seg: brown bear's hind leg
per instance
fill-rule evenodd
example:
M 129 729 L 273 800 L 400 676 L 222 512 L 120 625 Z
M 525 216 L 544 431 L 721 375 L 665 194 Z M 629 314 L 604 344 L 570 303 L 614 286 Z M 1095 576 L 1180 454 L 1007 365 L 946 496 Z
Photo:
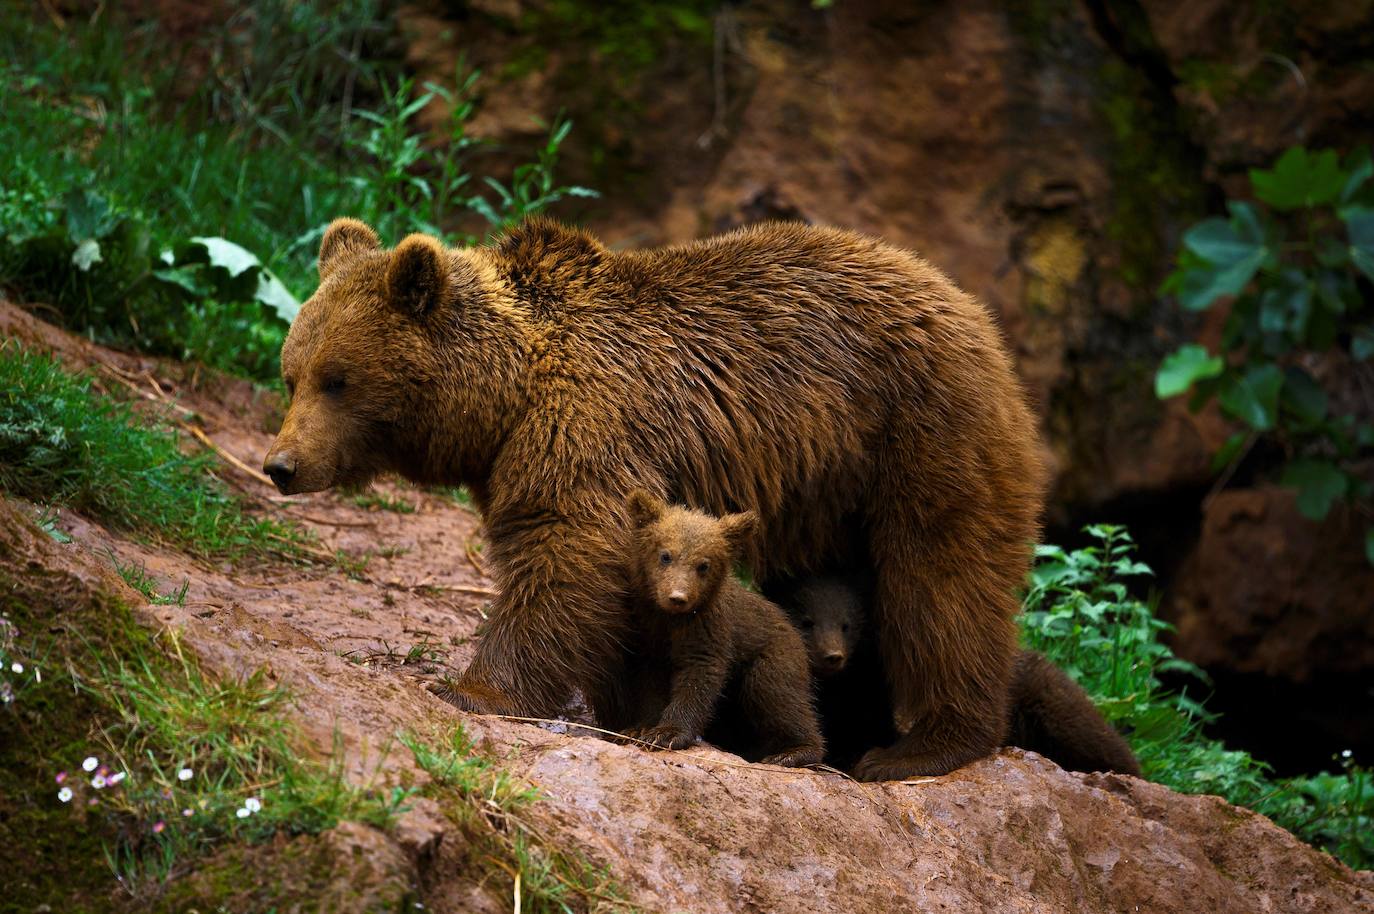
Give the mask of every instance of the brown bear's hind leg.
M 781 623 L 788 626 L 788 634 L 796 643 L 783 643 L 765 650 L 741 673 L 739 697 L 743 711 L 759 735 L 760 749 L 766 754 L 759 760 L 765 764 L 798 767 L 820 763 L 824 756 L 824 744 L 812 699 L 809 666 L 804 647 L 788 623 Z

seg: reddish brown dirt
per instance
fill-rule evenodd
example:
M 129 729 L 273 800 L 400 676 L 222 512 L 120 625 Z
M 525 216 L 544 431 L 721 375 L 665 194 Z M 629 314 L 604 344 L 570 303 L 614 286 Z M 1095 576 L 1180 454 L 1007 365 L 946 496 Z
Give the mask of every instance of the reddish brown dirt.
M 350 777 L 372 784 L 426 779 L 394 737 L 404 731 L 441 737 L 461 722 L 484 750 L 539 787 L 544 798 L 527 813 L 532 826 L 611 872 L 640 910 L 663 912 L 961 911 L 1344 912 L 1374 906 L 1374 873 L 1355 873 L 1259 817 L 1209 797 L 1186 797 L 1129 777 L 1069 775 L 1038 756 L 1010 750 L 941 778 L 881 785 L 857 784 L 838 775 L 753 765 L 707 748 L 655 755 L 566 730 L 459 713 L 424 690 L 423 681 L 466 662 L 488 583 L 467 555 L 480 520 L 461 506 L 392 482 L 380 491 L 416 505 L 413 515 L 371 511 L 336 493 L 277 500 L 264 482 L 225 461 L 222 475 L 270 510 L 315 532 L 320 551 L 372 559 L 355 577 L 333 564 L 211 566 L 63 512 L 58 523 L 74 540 L 59 546 L 22 518 L 32 506 L 0 501 L 0 558 L 10 569 L 69 568 L 88 588 L 112 587 L 105 550 L 149 568 L 166 592 L 189 582 L 185 606 L 144 606 L 138 611 L 149 624 L 177 628 L 206 667 L 225 675 L 262 669 L 291 689 L 302 728 L 323 748 L 338 737 Z M 368 890 L 329 910 L 364 911 L 415 890 L 429 912 L 510 910 L 508 888 L 475 882 L 462 866 L 462 832 L 429 800 L 419 800 L 391 833 L 350 824 L 305 844 L 303 854 L 339 856 L 321 877 L 323 894 L 353 883 Z M 251 468 L 267 448 L 274 405 L 241 382 L 202 378 L 198 385 L 182 366 L 110 352 L 52 330 L 9 306 L 0 306 L 0 332 L 55 351 L 73 367 L 94 368 L 113 388 L 147 390 L 150 409 L 166 411 L 168 397 L 195 414 L 209 441 Z M 420 662 L 402 662 L 415 644 L 428 645 Z

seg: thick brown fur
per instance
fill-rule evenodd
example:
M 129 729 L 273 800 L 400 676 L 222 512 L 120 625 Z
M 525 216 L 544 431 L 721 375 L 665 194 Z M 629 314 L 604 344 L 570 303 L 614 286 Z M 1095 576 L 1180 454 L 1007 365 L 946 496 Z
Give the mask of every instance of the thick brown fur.
M 763 762 L 794 767 L 819 763 L 825 752 L 813 704 L 807 650 L 781 608 L 740 585 L 730 573 L 740 547 L 753 533 L 757 518 L 750 512 L 717 518 L 681 507 L 671 507 L 640 489 L 629 496 L 631 534 L 628 567 L 638 649 L 633 663 L 643 672 L 644 689 L 640 725 L 628 733 L 655 748 L 681 749 L 697 743 L 713 720 L 727 688 Z M 662 691 L 654 685 L 666 679 L 668 688 Z
M 918 256 L 849 231 L 774 223 L 654 251 L 611 252 L 583 233 L 541 219 L 525 223 L 492 247 L 443 250 L 437 261 L 417 251 L 383 250 L 366 227 L 350 219 L 333 224 L 322 241 L 321 286 L 303 306 L 283 348 L 281 364 L 293 402 L 264 467 L 285 493 L 311 491 L 392 471 L 422 483 L 468 484 L 483 512 L 500 593 L 475 658 L 446 697 L 470 711 L 553 714 L 579 686 L 607 723 L 624 716 L 623 497 L 634 485 L 716 515 L 752 509 L 761 523 L 744 556 L 761 582 L 820 572 L 858 542 L 873 574 L 875 633 L 894 708 L 915 726 L 893 746 L 872 749 L 855 770 L 869 780 L 943 773 L 995 749 L 1006 726 L 1006 697 L 1015 645 L 1015 590 L 1025 575 L 1042 501 L 1043 477 L 1033 419 L 988 312 Z
M 1010 719 L 1004 743 L 1040 753 L 1069 771 L 1110 771 L 1140 776 L 1141 768 L 1129 745 L 1101 714 L 1086 691 L 1041 653 L 1022 649 L 1015 658 L 1010 693 Z M 832 753 L 827 760 L 838 768 L 847 765 L 846 747 L 853 744 L 855 728 L 862 725 L 861 736 L 877 727 L 893 728 L 891 712 L 884 705 L 870 711 L 860 704 L 863 690 L 853 687 L 851 661 L 860 657 L 868 642 L 861 586 L 839 578 L 808 579 L 796 588 L 786 608 L 806 643 L 813 672 L 818 678 L 824 735 Z

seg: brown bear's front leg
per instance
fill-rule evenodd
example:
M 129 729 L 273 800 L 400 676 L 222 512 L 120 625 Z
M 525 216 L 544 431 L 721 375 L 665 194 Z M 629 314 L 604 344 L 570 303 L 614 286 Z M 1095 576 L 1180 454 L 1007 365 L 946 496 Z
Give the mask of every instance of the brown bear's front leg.
M 607 676 L 619 667 L 627 611 L 623 577 L 615 571 L 624 560 L 607 531 L 615 529 L 608 520 L 516 522 L 495 513 L 487 522 L 492 567 L 496 573 L 499 592 L 470 666 L 439 696 L 465 711 L 546 718 L 562 711 L 574 688 L 581 687 L 596 707 Z

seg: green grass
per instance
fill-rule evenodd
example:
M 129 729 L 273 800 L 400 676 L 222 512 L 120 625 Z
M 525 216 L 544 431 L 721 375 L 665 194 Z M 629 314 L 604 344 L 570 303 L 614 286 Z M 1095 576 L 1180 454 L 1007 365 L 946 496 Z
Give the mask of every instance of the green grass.
M 221 238 L 245 248 L 299 301 L 315 289 L 315 255 L 325 226 L 334 216 L 351 215 L 372 222 L 390 242 L 419 229 L 461 244 L 475 240 L 456 227 L 484 220 L 492 231 L 586 189 L 556 185 L 552 174 L 570 125 L 560 118 L 549 127 L 549 139 L 505 180 L 474 172 L 484 145 L 466 134 L 476 73 L 457 72 L 451 85 L 413 85 L 385 53 L 366 53 L 387 46 L 394 27 L 375 2 L 269 2 L 235 16 L 236 26 L 208 32 L 189 42 L 160 33 L 158 21 L 134 25 L 103 5 L 90 22 L 72 20 L 60 30 L 38 10 L 0 4 L 0 145 L 7 153 L 6 174 L 0 177 L 0 283 L 21 300 L 52 307 L 42 313 L 108 344 L 193 360 L 258 380 L 275 381 L 288 318 L 259 300 L 256 268 L 240 280 L 198 262 L 193 237 Z M 438 143 L 416 123 L 420 110 L 436 97 L 448 101 L 451 116 Z M 169 41 L 185 50 L 184 57 L 166 54 Z M 207 75 L 206 57 L 221 63 Z
M 1210 793 L 1262 813 L 1307 841 L 1330 852 L 1357 869 L 1374 866 L 1374 782 L 1368 769 L 1357 764 L 1347 753 L 1337 760 L 1340 771 L 1307 777 L 1274 778 L 1262 762 L 1206 736 L 1202 726 L 1212 718 L 1199 696 L 1207 682 L 1201 669 L 1175 656 L 1161 638 L 1171 627 L 1154 616 L 1153 606 L 1131 595 L 1126 581 L 1152 573 L 1134 558 L 1134 545 L 1124 529 L 1100 524 L 1086 529 L 1097 544 L 1070 552 L 1055 546 L 1040 546 L 1021 620 L 1025 646 L 1042 651 L 1084 687 L 1110 721 L 1126 732 L 1147 778 L 1185 793 Z M 1164 687 L 1159 675 L 1170 672 L 1191 676 L 1197 684 L 1193 694 Z
M 402 514 L 411 514 L 415 512 L 416 508 L 414 504 L 402 498 L 396 497 L 389 497 L 382 493 L 374 491 L 368 491 L 352 496 L 352 501 L 357 507 L 371 511 L 385 511 Z
M 198 556 L 230 558 L 274 554 L 292 556 L 305 539 L 299 528 L 246 513 L 241 502 L 208 475 L 213 465 L 208 454 L 183 452 L 177 434 L 134 413 L 130 406 L 93 391 L 90 377 L 68 373 L 52 358 L 25 350 L 14 341 L 0 342 L 0 488 L 37 501 L 60 504 L 151 540 L 168 543 Z
M 167 593 L 159 592 L 157 580 L 149 573 L 144 565 L 136 563 L 121 563 L 111 550 L 108 556 L 122 579 L 154 605 L 184 605 L 190 582 L 186 579 L 177 590 Z
M 448 738 L 435 745 L 412 734 L 399 734 L 398 739 L 411 751 L 417 764 L 432 777 L 423 792 L 439 801 L 449 817 L 463 829 L 466 839 L 466 866 L 507 887 L 508 894 L 521 899 L 520 909 L 535 914 L 557 914 L 603 908 L 636 910 L 625 898 L 606 869 L 596 867 L 578 854 L 557 847 L 521 814 L 541 798 L 537 789 L 479 753 L 460 725 Z
M 388 828 L 413 792 L 357 786 L 345 776 L 341 746 L 321 755 L 313 752 L 289 718 L 292 696 L 260 671 L 242 679 L 208 676 L 172 632 L 151 636 L 119 602 L 98 596 L 94 604 L 78 605 L 40 591 L 37 582 L 7 581 L 7 594 L 0 615 L 13 635 L 0 653 L 27 661 L 28 680 L 0 720 L 0 793 L 17 803 L 0 816 L 0 839 L 19 840 L 30 854 L 14 901 L 71 901 L 70 909 L 85 909 L 75 896 L 108 899 L 94 906 L 107 910 L 112 888 L 133 910 L 155 901 L 170 880 L 190 871 L 209 852 L 228 843 L 259 843 L 276 835 L 315 834 L 347 819 Z M 86 757 L 100 767 L 84 770 Z M 64 625 L 52 628 L 59 611 Z

